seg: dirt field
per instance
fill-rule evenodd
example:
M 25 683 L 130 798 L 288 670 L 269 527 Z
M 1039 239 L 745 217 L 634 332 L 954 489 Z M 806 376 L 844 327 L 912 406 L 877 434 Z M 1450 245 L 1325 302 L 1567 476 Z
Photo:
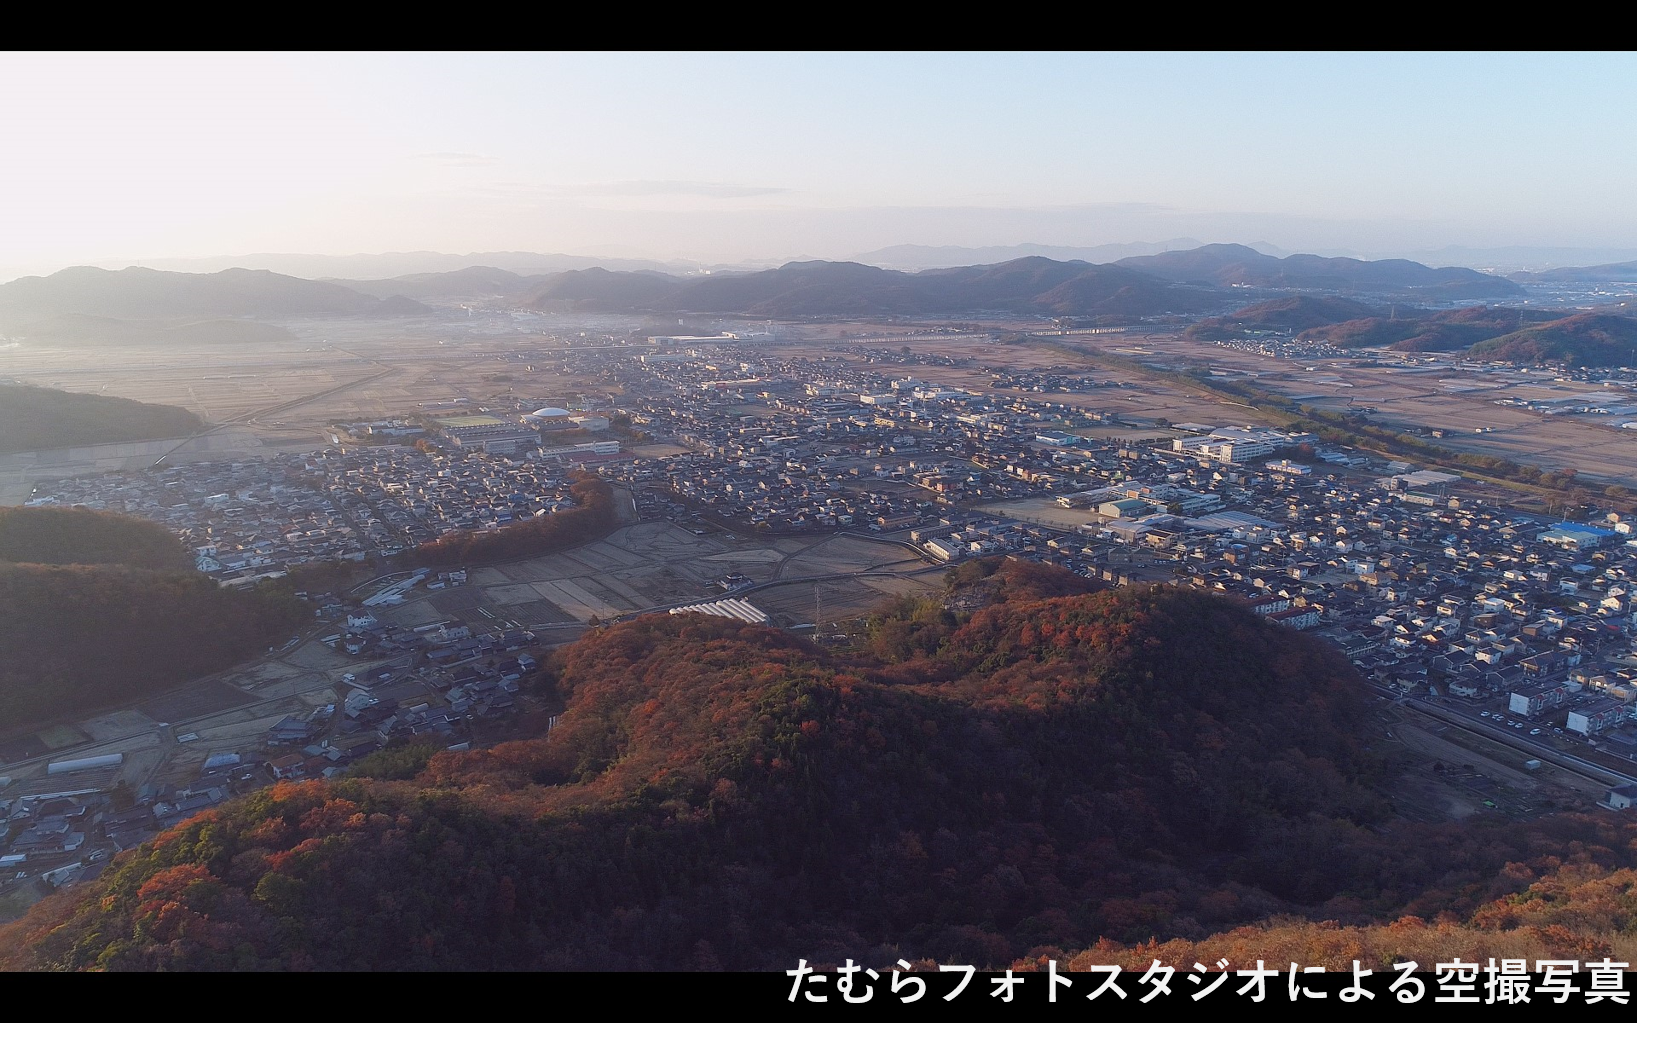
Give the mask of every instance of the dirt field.
M 206 679 L 153 698 L 138 706 L 138 710 L 158 722 L 181 722 L 246 702 L 251 698 L 249 694 L 220 679 Z
M 1463 371 L 1453 366 L 1362 366 L 1351 360 L 1326 361 L 1277 359 L 1218 346 L 1159 336 L 1134 340 L 1112 337 L 1070 337 L 1069 341 L 1145 363 L 1206 365 L 1232 380 L 1247 380 L 1317 406 L 1334 409 L 1371 408 L 1377 421 L 1393 426 L 1441 428 L 1447 432 L 1445 442 L 1458 451 L 1497 455 L 1552 470 L 1569 467 L 1608 482 L 1634 484 L 1637 472 L 1636 432 L 1593 420 L 1603 415 L 1550 416 L 1494 401 L 1513 397 L 1545 399 L 1587 397 L 1592 401 L 1632 402 L 1631 391 L 1568 381 L 1543 382 L 1541 375 L 1513 375 Z M 1164 416 L 1203 423 L 1252 423 L 1254 411 L 1220 405 L 1212 412 L 1196 399 L 1156 388 L 1139 376 L 1126 394 L 1143 417 Z M 1475 428 L 1494 428 L 1494 432 L 1474 433 Z
M 1054 496 L 1045 496 L 1012 501 L 991 502 L 980 505 L 980 510 L 999 517 L 1024 521 L 1061 530 L 1095 530 L 1109 520 L 1088 508 L 1070 509 L 1060 506 Z
M 912 575 L 901 577 L 867 577 L 782 584 L 749 596 L 750 600 L 770 614 L 777 626 L 786 627 L 819 622 L 830 623 L 864 615 L 894 596 L 939 592 L 942 586 L 941 570 L 920 570 Z
M 778 576 L 782 579 L 822 576 L 828 574 L 860 573 L 914 566 L 921 560 L 918 554 L 904 545 L 843 535 L 834 535 L 792 554 L 781 562 Z
M 1398 774 L 1388 787 L 1401 816 L 1426 822 L 1461 818 L 1489 811 L 1523 818 L 1560 808 L 1587 808 L 1604 797 L 1605 788 L 1549 764 L 1534 772 L 1524 770 L 1518 753 L 1403 708 L 1382 712 L 1387 754 Z

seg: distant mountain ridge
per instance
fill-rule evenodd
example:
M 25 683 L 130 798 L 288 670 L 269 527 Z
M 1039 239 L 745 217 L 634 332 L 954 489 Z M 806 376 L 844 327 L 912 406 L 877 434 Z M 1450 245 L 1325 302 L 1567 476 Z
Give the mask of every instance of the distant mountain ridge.
M 1081 247 L 1041 244 L 1029 242 L 1007 246 L 972 247 L 902 244 L 854 255 L 846 259 L 858 263 L 910 271 L 947 267 L 997 264 L 1026 257 L 1039 256 L 1062 261 L 1078 260 L 1098 264 L 1113 263 L 1128 257 L 1201 247 L 1201 241 L 1192 239 L 1173 239 L 1156 242 L 1135 242 Z M 1279 253 L 1268 244 L 1257 244 L 1271 253 Z
M 804 256 L 738 259 L 720 263 L 683 258 L 645 258 L 522 251 L 454 252 L 408 251 L 338 255 L 307 253 L 268 253 L 175 258 L 143 258 L 96 262 L 103 268 L 135 265 L 158 270 L 204 273 L 234 268 L 263 269 L 307 279 L 358 282 L 396 280 L 414 273 L 444 273 L 479 267 L 497 268 L 521 276 L 541 276 L 596 267 L 619 271 L 655 271 L 685 276 L 716 271 L 756 271 L 810 258 Z M 971 246 L 896 244 L 838 259 L 908 271 L 1003 262 L 1029 256 L 1103 263 L 1201 247 L 1204 242 L 1191 238 L 1076 246 L 1027 242 L 1001 246 Z M 1579 265 L 1599 270 L 1615 259 L 1633 256 L 1633 248 L 1569 248 L 1512 246 L 1500 248 L 1451 247 L 1407 250 L 1400 256 L 1434 268 L 1452 266 L 1480 269 L 1492 273 L 1511 273 L 1518 282 L 1536 282 L 1538 273 Z M 1299 253 L 1334 257 L 1357 256 L 1355 249 L 1341 244 L 1320 244 Z M 1253 240 L 1246 246 L 1280 258 L 1294 252 L 1273 244 Z
M 1610 282 L 1637 282 L 1637 260 L 1607 264 L 1578 267 L 1561 267 L 1538 272 L 1523 271 L 1512 274 L 1511 279 L 1517 282 L 1563 283 Z
M 472 297 L 483 295 L 516 295 L 525 292 L 545 278 L 537 275 L 524 275 L 497 267 L 480 265 L 456 270 L 421 273 L 371 280 L 327 278 L 322 281 L 379 297 L 403 297 L 420 301 Z
M 119 343 L 114 325 L 88 335 L 91 321 L 163 321 L 169 330 L 191 320 L 266 320 L 301 317 L 390 318 L 425 315 L 433 308 L 486 300 L 543 311 L 684 312 L 787 318 L 993 312 L 1041 316 L 1065 315 L 1120 320 L 1216 314 L 1276 291 L 1292 291 L 1315 300 L 1328 292 L 1431 305 L 1519 296 L 1520 288 L 1508 280 L 1460 268 L 1433 269 L 1404 260 L 1368 261 L 1300 254 L 1280 259 L 1241 244 L 1214 244 L 1106 263 L 1029 256 L 993 263 L 908 272 L 851 262 L 793 261 L 771 269 L 680 276 L 655 269 L 624 271 L 594 266 L 535 277 L 489 264 L 368 281 L 303 279 L 262 270 L 231 269 L 211 274 L 166 272 L 136 267 L 115 271 L 84 267 L 0 284 L 0 331 L 15 335 L 20 328 L 74 316 L 86 343 Z
M 1514 296 L 1520 289 L 1507 280 L 1466 269 L 1433 269 L 1408 261 L 1365 261 L 1298 254 L 1281 260 L 1240 244 L 1215 244 L 1107 264 L 1028 257 L 992 264 L 907 272 L 847 262 L 798 262 L 759 272 L 720 274 L 668 283 L 655 276 L 594 270 L 558 276 L 524 300 L 528 308 L 575 308 L 574 302 L 604 303 L 607 309 L 736 313 L 784 318 L 822 315 L 997 311 L 1037 315 L 1080 315 L 1123 318 L 1194 314 L 1225 309 L 1250 293 L 1279 290 L 1326 289 L 1436 303 Z
M 650 272 L 618 272 L 596 267 L 567 272 L 537 283 L 524 302 L 527 308 L 543 311 L 607 312 L 639 310 L 682 284 L 676 277 Z
M 525 301 L 528 307 L 560 310 L 563 302 L 603 303 L 608 309 L 729 313 L 776 317 L 919 314 L 938 312 L 999 311 L 1043 315 L 1078 314 L 1135 317 L 1203 309 L 1216 303 L 1219 295 L 1197 288 L 1172 288 L 1166 281 L 1113 266 L 1030 257 L 999 264 L 907 273 L 848 262 L 796 262 L 762 272 L 725 274 L 670 282 L 649 273 L 618 273 L 597 269 L 560 275 Z
M 1517 293 L 1520 288 L 1512 281 L 1463 268 L 1432 268 L 1406 260 L 1363 261 L 1350 258 L 1326 258 L 1305 253 L 1276 258 L 1239 244 L 1211 244 L 1191 250 L 1122 259 L 1119 265 L 1175 281 L 1197 283 L 1218 287 L 1246 287 L 1293 290 L 1326 290 L 1353 293 L 1380 292 L 1415 292 L 1429 300 L 1455 301 L 1472 298 L 1498 298 Z
M 69 315 L 95 316 L 127 320 L 176 320 L 206 318 L 283 318 L 300 315 L 348 316 L 372 313 L 384 304 L 377 298 L 335 285 L 264 271 L 232 269 L 212 274 L 166 272 L 135 267 L 117 271 L 78 266 L 44 277 L 26 277 L 0 285 L 0 322 L 13 326 Z
M 656 270 L 674 273 L 696 272 L 711 267 L 694 261 L 674 259 L 668 261 L 521 251 L 498 251 L 461 254 L 427 251 L 342 255 L 276 253 L 198 258 L 146 259 L 138 263 L 146 267 L 188 272 L 219 271 L 229 268 L 265 269 L 307 279 L 368 282 L 406 278 L 412 273 L 439 274 L 475 268 L 496 268 L 527 277 L 600 266 L 634 270 Z

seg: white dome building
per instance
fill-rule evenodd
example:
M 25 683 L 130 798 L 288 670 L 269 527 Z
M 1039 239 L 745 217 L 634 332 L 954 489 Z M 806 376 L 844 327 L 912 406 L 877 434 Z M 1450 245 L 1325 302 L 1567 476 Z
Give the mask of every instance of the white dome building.
M 569 411 L 556 407 L 545 407 L 529 413 L 523 414 L 521 418 L 522 423 L 533 426 L 540 426 L 565 422 L 571 416 Z

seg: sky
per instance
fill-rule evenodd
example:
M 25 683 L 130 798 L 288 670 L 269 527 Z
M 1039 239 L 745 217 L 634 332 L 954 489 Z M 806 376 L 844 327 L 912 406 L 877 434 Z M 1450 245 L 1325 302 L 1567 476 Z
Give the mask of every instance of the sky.
M 975 247 L 1025 243 L 1083 246 L 1187 237 L 1365 257 L 1411 256 L 1447 248 L 1580 248 L 1632 259 L 1636 242 L 1638 81 L 1636 53 L 1442 53 L 1414 53 L 448 54 L 0 54 L 0 278 L 137 259 L 277 252 L 328 254 L 521 250 L 726 264 L 800 257 L 844 258 L 898 244 Z

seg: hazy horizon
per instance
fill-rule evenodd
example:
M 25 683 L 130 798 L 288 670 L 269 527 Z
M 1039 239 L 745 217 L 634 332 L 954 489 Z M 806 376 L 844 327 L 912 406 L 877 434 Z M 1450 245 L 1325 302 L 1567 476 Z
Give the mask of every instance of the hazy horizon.
M 1637 250 L 1637 55 L 1621 54 L 478 54 L 10 55 L 0 65 L 0 89 L 28 103 L 0 111 L 0 133 L 10 146 L 9 191 L 0 195 L 0 280 L 68 267 L 255 255 L 528 252 L 715 265 L 760 265 L 807 257 L 847 260 L 901 246 L 977 249 L 1037 244 L 1067 249 L 1176 240 L 1275 244 L 1281 251 L 1480 265 L 1490 255 L 1503 268 L 1539 256 L 1541 266 L 1632 260 Z

